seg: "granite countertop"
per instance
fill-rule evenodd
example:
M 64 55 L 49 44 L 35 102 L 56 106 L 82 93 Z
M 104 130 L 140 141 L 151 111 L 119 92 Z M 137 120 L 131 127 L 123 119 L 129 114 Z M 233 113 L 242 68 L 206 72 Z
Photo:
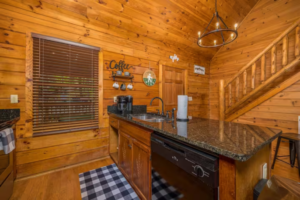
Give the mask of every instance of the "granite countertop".
M 0 131 L 8 127 L 10 127 L 17 122 L 20 118 L 20 109 L 0 109 Z
M 148 122 L 134 118 L 129 114 L 122 115 L 109 112 L 110 115 L 120 118 L 124 120 L 155 131 L 170 138 L 173 138 L 198 148 L 210 151 L 211 152 L 231 158 L 238 161 L 246 161 L 266 145 L 269 144 L 281 134 L 282 130 L 256 126 L 215 120 L 200 118 L 194 118 L 187 122 L 181 122 L 177 121 L 171 122 L 163 121 L 165 122 Z

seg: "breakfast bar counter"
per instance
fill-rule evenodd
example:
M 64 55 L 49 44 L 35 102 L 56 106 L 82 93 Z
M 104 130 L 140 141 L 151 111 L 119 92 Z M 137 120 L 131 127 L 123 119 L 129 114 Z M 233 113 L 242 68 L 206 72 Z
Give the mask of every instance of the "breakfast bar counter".
M 166 120 L 159 122 L 151 122 L 142 120 L 135 117 L 135 115 L 127 114 L 121 115 L 113 112 L 109 112 L 110 118 L 114 118 L 142 128 L 146 129 L 162 136 L 215 156 L 219 157 L 219 195 L 220 199 L 253 199 L 253 191 L 254 187 L 263 176 L 263 166 L 268 166 L 265 172 L 268 179 L 270 176 L 271 146 L 271 142 L 277 138 L 281 134 L 281 130 L 264 127 L 207 119 L 201 118 L 194 118 L 186 122 Z

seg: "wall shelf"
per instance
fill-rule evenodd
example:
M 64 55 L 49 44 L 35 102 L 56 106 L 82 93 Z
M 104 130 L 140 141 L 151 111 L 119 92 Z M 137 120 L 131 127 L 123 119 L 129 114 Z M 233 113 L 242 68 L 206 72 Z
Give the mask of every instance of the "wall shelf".
M 122 75 L 118 75 L 112 71 L 112 75 L 114 82 L 116 78 L 117 79 L 130 79 L 132 84 L 133 80 L 134 76 L 128 76 Z

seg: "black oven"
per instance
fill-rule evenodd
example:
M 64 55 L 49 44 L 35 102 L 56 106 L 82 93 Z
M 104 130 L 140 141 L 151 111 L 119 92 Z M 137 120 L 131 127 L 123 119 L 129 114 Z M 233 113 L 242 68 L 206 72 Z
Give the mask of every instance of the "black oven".
M 151 138 L 152 174 L 152 199 L 157 199 L 161 200 L 166 199 L 186 199 L 191 200 L 195 199 L 208 200 L 214 200 L 218 199 L 219 177 L 218 161 L 218 157 L 206 153 L 161 136 L 158 134 L 154 133 Z

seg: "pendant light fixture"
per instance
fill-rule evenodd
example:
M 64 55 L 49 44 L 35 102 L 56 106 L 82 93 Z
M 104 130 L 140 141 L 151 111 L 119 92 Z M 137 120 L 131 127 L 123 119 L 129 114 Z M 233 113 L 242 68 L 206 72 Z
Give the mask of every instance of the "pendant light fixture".
M 237 26 L 239 25 L 235 24 L 234 27 L 234 29 L 231 29 L 226 25 L 221 16 L 219 16 L 217 9 L 217 0 L 215 0 L 215 13 L 214 13 L 212 18 L 209 23 L 206 27 L 202 35 L 201 36 L 201 32 L 198 32 L 198 38 L 197 42 L 198 46 L 208 48 L 214 47 L 218 47 L 223 46 L 232 42 L 238 37 Z M 212 34 L 218 34 L 216 33 L 220 33 L 222 39 L 222 43 L 218 43 L 217 40 L 213 40 L 213 43 L 209 44 L 206 43 L 208 43 L 207 41 L 204 45 L 205 38 Z M 214 30 L 208 31 L 208 29 L 211 25 L 212 21 L 216 18 L 216 29 Z M 230 36 L 227 40 L 227 38 L 224 38 L 224 33 L 228 33 L 226 35 L 230 34 Z

